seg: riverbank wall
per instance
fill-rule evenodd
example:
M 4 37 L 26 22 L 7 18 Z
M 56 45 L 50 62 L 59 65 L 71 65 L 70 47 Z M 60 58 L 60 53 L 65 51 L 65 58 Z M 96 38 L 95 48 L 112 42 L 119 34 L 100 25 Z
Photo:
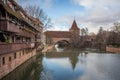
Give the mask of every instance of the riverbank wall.
M 6 75 L 12 71 L 25 62 L 32 57 L 36 55 L 36 49 L 24 49 L 26 50 L 21 50 L 13 53 L 9 53 L 0 55 L 0 79 L 4 77 Z
M 42 51 L 43 53 L 48 52 L 54 48 L 54 45 L 47 45 Z
M 106 47 L 106 51 L 108 52 L 119 53 L 120 53 L 120 48 L 110 47 Z

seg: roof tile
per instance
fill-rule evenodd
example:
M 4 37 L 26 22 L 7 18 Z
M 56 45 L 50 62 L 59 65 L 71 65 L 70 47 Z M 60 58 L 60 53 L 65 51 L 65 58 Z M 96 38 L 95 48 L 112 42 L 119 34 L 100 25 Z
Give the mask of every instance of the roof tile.
M 75 20 L 74 20 L 72 25 L 70 29 L 71 30 L 79 30 L 78 26 L 77 25 Z

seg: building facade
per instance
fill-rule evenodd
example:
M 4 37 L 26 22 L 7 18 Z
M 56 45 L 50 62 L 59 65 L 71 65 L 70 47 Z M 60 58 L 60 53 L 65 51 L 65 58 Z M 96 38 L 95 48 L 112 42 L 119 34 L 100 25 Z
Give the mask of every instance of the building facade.
M 17 4 L 14 0 L 0 0 L 0 79 L 10 72 L 23 63 L 28 59 L 33 56 L 36 55 L 36 49 L 41 43 L 41 37 L 40 37 L 42 30 L 42 26 L 43 24 L 39 20 L 28 15 L 26 13 L 22 8 L 22 7 Z

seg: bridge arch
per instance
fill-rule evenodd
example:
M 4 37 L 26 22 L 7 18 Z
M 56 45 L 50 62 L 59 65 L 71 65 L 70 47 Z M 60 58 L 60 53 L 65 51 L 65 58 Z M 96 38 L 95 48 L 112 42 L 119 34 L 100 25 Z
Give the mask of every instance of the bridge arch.
M 61 40 L 57 42 L 53 45 L 58 45 L 59 47 L 63 47 L 71 45 L 70 44 L 70 42 L 66 40 Z
M 52 40 L 53 44 L 57 44 L 56 43 L 61 41 L 65 42 L 70 43 L 70 38 L 52 38 Z
M 61 43 L 70 44 L 70 42 L 66 40 L 61 40 L 59 41 L 58 41 L 54 44 Z

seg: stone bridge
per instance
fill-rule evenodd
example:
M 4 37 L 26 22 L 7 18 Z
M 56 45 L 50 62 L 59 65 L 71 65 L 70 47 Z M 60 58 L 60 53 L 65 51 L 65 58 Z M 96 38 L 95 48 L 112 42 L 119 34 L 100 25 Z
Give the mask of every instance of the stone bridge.
M 70 43 L 70 38 L 53 38 L 52 41 L 53 39 L 53 44 L 55 44 L 61 42 Z
M 63 42 L 74 43 L 72 42 L 77 43 L 78 43 L 80 39 L 80 35 L 78 34 L 80 34 L 79 29 L 77 25 L 75 20 L 74 20 L 72 25 L 70 29 L 68 30 L 70 31 L 47 31 L 44 33 L 45 39 L 45 44 L 52 44 L 53 45 L 57 43 L 62 41 Z

